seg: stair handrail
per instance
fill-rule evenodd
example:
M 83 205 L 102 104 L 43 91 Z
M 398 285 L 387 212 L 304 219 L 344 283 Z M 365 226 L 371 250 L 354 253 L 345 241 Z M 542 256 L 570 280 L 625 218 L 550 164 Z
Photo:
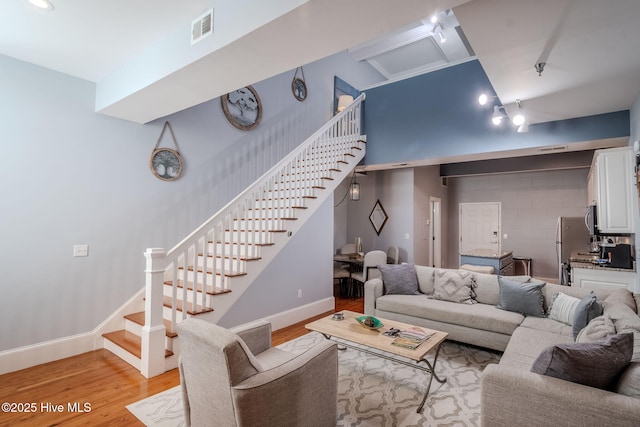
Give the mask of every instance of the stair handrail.
M 268 207 L 263 208 L 255 207 L 255 202 L 266 192 L 280 191 L 297 194 L 292 200 L 304 198 L 310 190 L 308 186 L 296 185 L 296 181 L 281 183 L 280 178 L 300 175 L 300 181 L 320 183 L 332 168 L 327 166 L 351 150 L 354 142 L 361 138 L 361 106 L 366 96 L 363 92 L 345 109 L 337 114 L 277 163 L 166 253 L 163 248 L 148 248 L 145 253 L 146 260 L 145 281 L 145 324 L 142 329 L 142 348 L 141 373 L 146 377 L 156 376 L 164 372 L 164 339 L 165 327 L 163 322 L 164 288 L 165 281 L 172 281 L 170 330 L 174 332 L 178 319 L 178 292 L 182 292 L 182 302 L 187 301 L 191 295 L 192 312 L 211 310 L 209 292 L 228 291 L 228 277 L 238 271 L 243 260 L 256 254 L 258 244 L 265 243 L 263 235 L 273 230 L 283 213 L 292 209 L 292 205 L 273 197 Z M 255 213 L 250 211 L 260 209 L 277 211 L 279 215 L 256 220 Z M 234 230 L 233 223 L 243 219 L 246 224 L 251 221 L 254 228 L 245 230 Z M 328 150 L 323 161 L 317 160 L 311 156 L 313 149 Z M 212 266 L 207 266 L 209 242 L 213 245 Z M 238 244 L 231 237 L 228 250 L 226 242 L 227 234 L 237 236 Z M 186 318 L 189 310 L 186 302 L 182 308 L 182 318 Z M 298 172 L 300 165 L 309 161 L 314 163 Z M 220 253 L 215 252 L 217 239 L 221 238 Z M 200 266 L 199 253 L 201 248 L 203 254 Z M 210 288 L 208 282 L 209 272 L 212 277 Z M 220 259 L 220 267 L 216 267 L 218 255 Z M 203 279 L 202 284 L 198 283 L 199 274 Z M 219 275 L 220 287 L 216 286 Z M 239 242 L 244 238 L 244 246 Z M 253 255 L 249 254 L 249 245 Z
M 258 187 L 265 179 L 285 165 L 298 154 L 303 152 L 306 147 L 334 125 L 340 122 L 353 113 L 354 110 L 359 110 L 361 103 L 367 98 L 364 92 L 359 96 L 346 109 L 337 114 L 287 155 L 251 184 L 242 192 L 214 214 L 185 238 L 166 253 L 166 257 L 169 257 L 190 243 L 194 237 L 198 235 L 225 212 L 229 211 L 231 207 L 236 205 L 240 200 L 254 189 Z

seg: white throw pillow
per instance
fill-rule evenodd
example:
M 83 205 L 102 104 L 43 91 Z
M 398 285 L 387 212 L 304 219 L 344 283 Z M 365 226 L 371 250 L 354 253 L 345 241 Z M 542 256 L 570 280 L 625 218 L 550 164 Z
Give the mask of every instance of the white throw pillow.
M 572 327 L 576 309 L 581 300 L 579 299 L 562 293 L 558 293 L 554 295 L 549 312 L 549 318 L 571 326 Z

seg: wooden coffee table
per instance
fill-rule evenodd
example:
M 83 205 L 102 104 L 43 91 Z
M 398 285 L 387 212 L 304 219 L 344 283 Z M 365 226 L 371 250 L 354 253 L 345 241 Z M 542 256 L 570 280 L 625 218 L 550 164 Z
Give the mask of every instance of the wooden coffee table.
M 382 334 L 392 328 L 406 330 L 415 325 L 384 319 L 378 319 L 385 325 L 377 330 L 368 329 L 358 323 L 356 318 L 364 314 L 343 310 L 344 320 L 333 320 L 332 315 L 317 320 L 305 325 L 306 329 L 320 333 L 328 339 L 335 338 L 340 339 L 339 343 L 392 361 L 416 368 L 429 373 L 426 391 L 417 411 L 421 411 L 428 395 L 433 378 L 442 383 L 446 382 L 446 378 L 439 378 L 435 372 L 435 368 L 441 345 L 449 334 L 444 332 L 421 328 L 434 333 L 414 350 L 390 344 L 394 338 Z M 426 354 L 435 349 L 435 355 L 432 363 L 426 359 Z M 349 343 L 356 344 L 391 354 L 391 356 L 364 348 L 351 345 Z M 394 357 L 398 356 L 409 359 L 415 363 Z M 418 364 L 423 361 L 426 366 Z

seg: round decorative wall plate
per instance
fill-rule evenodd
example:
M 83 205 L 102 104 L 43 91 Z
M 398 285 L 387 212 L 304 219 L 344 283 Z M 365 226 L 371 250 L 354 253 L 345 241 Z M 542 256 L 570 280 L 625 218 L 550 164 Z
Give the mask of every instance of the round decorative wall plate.
M 176 150 L 165 148 L 156 148 L 152 153 L 150 160 L 150 167 L 154 175 L 158 178 L 165 181 L 172 181 L 180 177 L 183 171 L 183 164 L 181 156 Z
M 301 79 L 296 77 L 292 81 L 291 86 L 293 94 L 296 99 L 301 102 L 305 100 L 307 96 L 307 90 L 306 83 Z
M 260 99 L 255 89 L 251 86 L 247 86 L 228 93 L 221 97 L 221 105 L 226 117 L 233 126 L 241 130 L 250 130 L 256 127 L 260 123 L 262 115 L 262 107 Z

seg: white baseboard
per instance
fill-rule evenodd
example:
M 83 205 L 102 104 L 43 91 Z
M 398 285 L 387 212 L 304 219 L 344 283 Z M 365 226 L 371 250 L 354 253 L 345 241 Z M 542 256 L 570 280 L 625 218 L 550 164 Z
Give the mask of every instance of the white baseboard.
M 31 367 L 102 348 L 101 333 L 111 318 L 110 318 L 93 331 L 76 335 L 0 352 L 0 374 L 11 372 Z M 264 318 L 272 323 L 272 330 L 277 330 L 323 313 L 334 310 L 335 306 L 335 300 L 333 296 L 301 306 Z
M 62 338 L 0 352 L 0 374 L 11 372 L 49 362 L 91 351 L 95 349 L 94 338 L 94 333 L 90 332 Z
M 335 297 L 330 297 L 313 302 L 302 306 L 269 316 L 263 319 L 271 322 L 273 332 L 312 317 L 335 309 Z

